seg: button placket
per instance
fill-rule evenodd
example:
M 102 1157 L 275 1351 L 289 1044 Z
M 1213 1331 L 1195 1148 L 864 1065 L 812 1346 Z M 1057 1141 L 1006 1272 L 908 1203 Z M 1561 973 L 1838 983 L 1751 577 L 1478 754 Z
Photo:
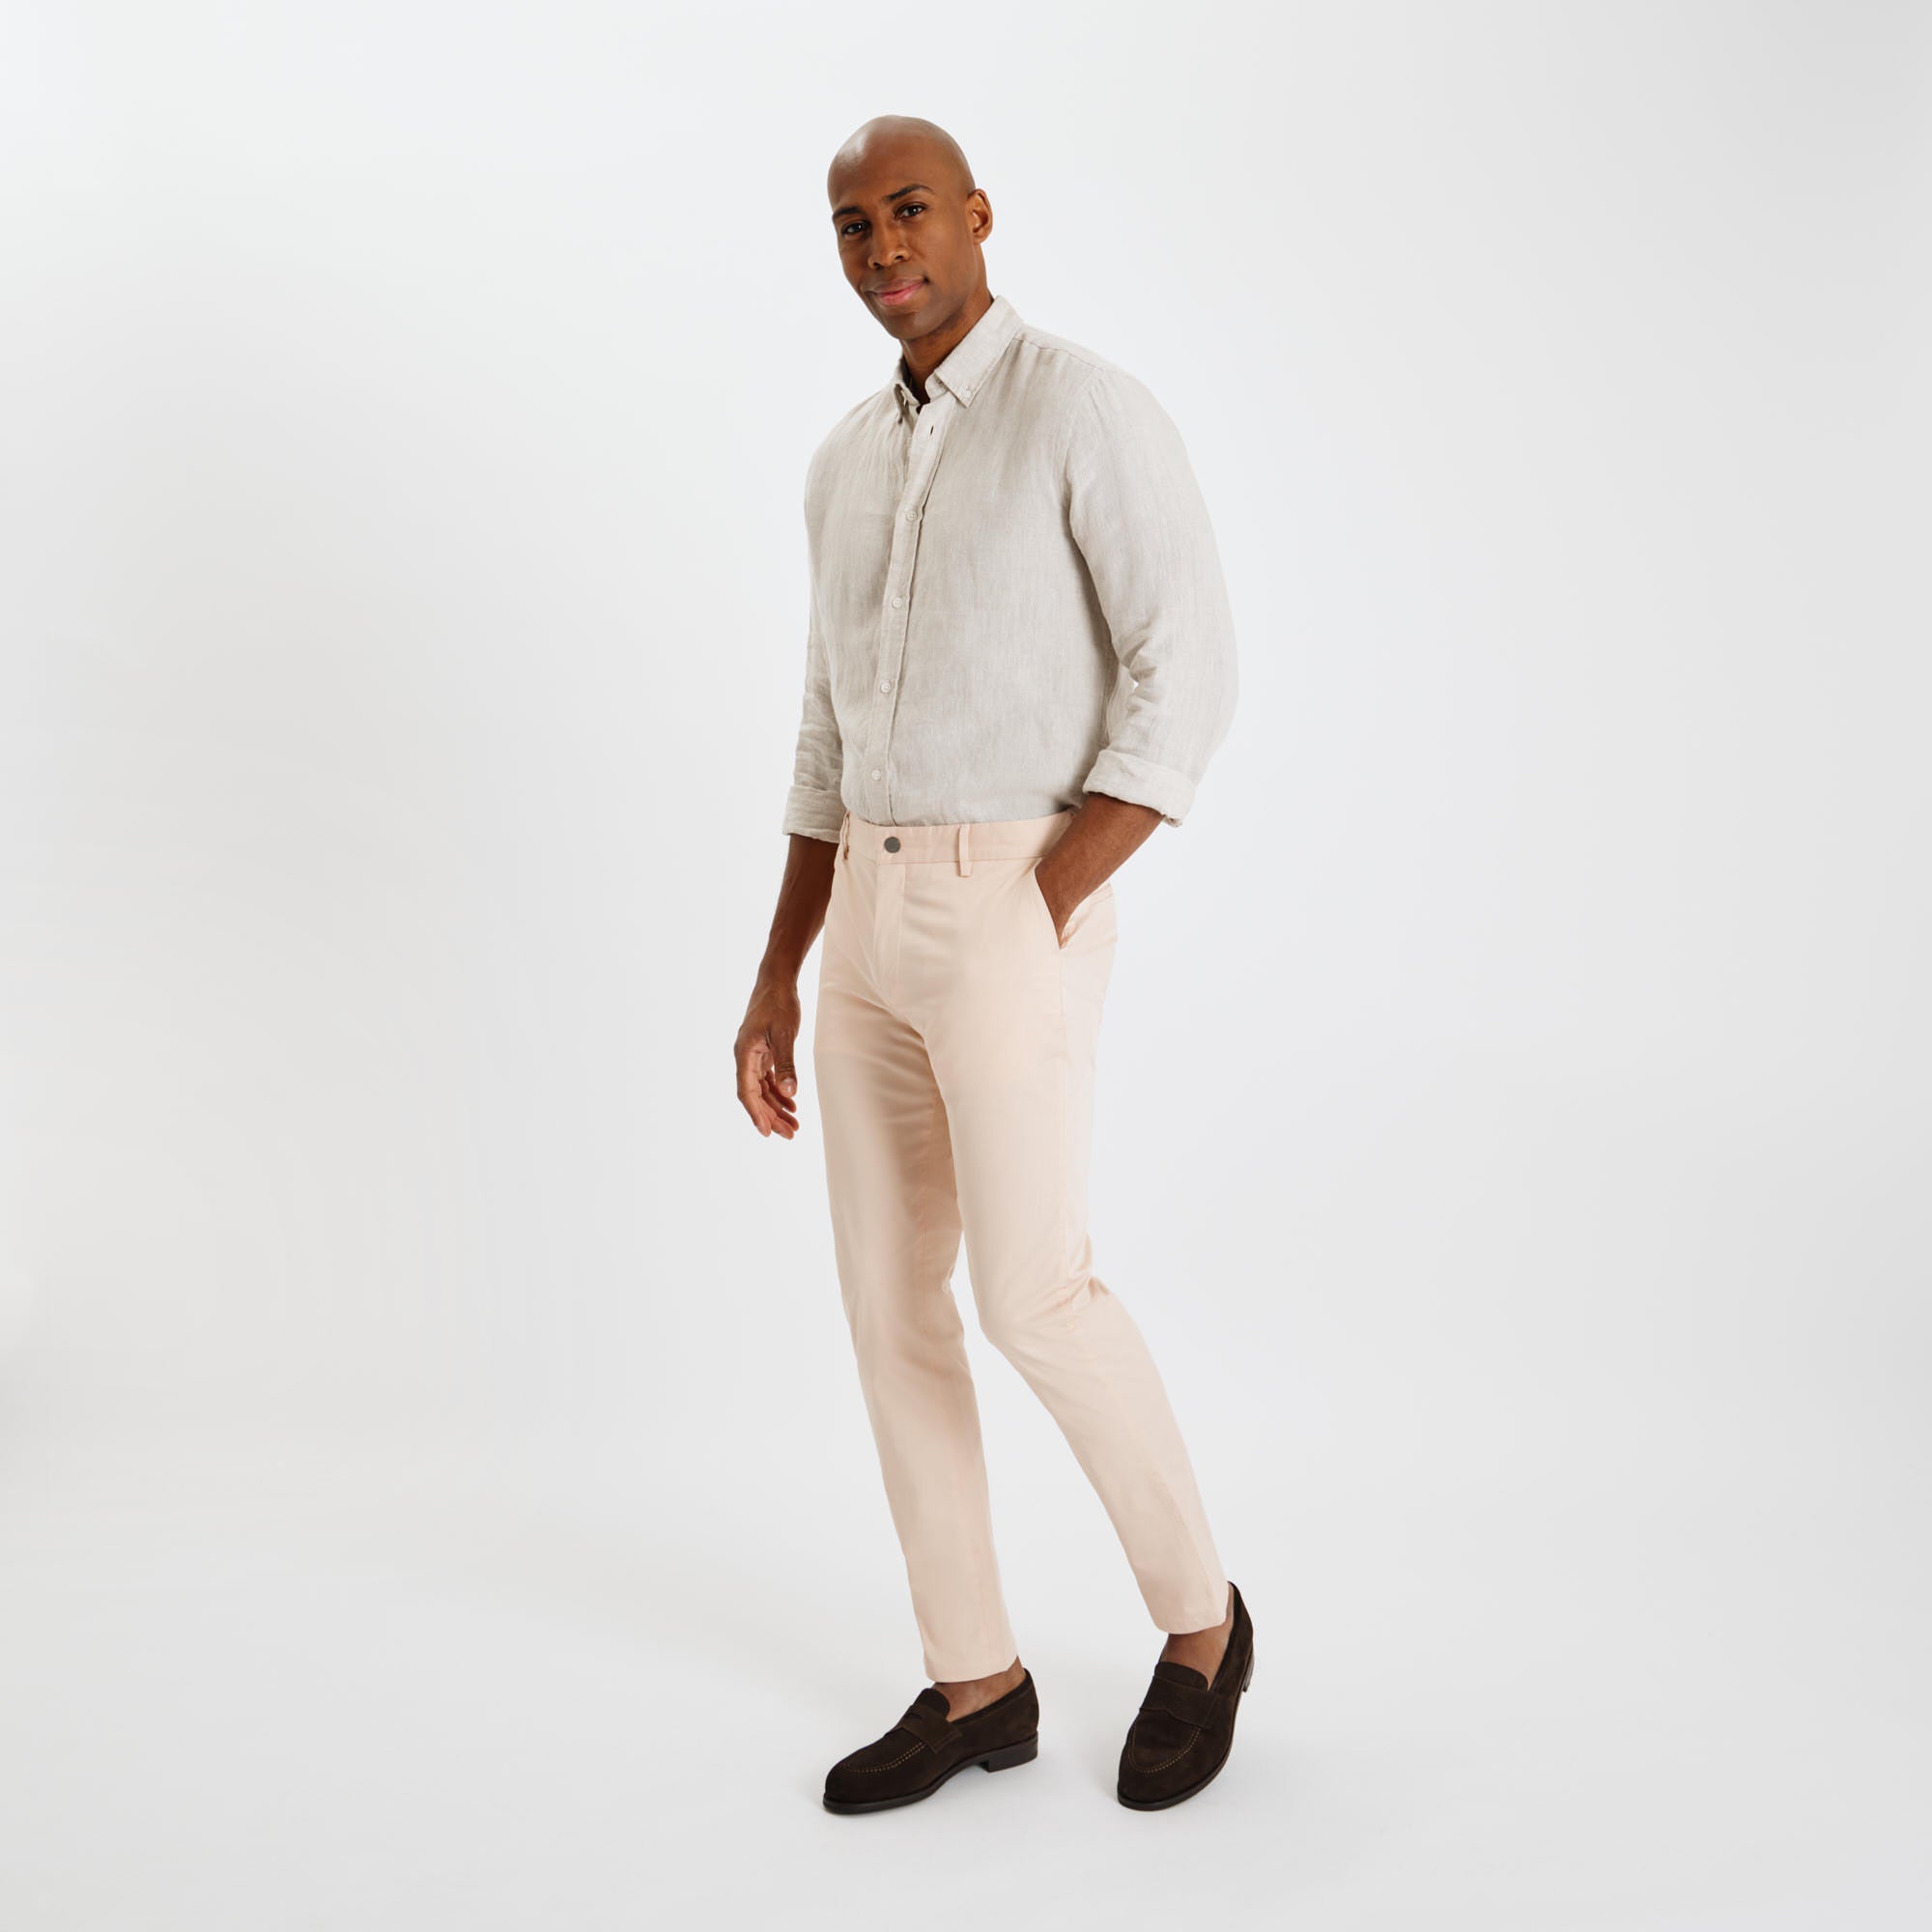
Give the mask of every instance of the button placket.
M 867 741 L 868 806 L 873 816 L 890 823 L 889 773 L 894 696 L 901 673 L 909 621 L 910 592 L 925 501 L 943 443 L 938 430 L 957 406 L 944 394 L 927 403 L 909 428 L 905 479 L 895 514 L 879 636 L 876 688 Z M 918 433 L 923 422 L 926 434 Z

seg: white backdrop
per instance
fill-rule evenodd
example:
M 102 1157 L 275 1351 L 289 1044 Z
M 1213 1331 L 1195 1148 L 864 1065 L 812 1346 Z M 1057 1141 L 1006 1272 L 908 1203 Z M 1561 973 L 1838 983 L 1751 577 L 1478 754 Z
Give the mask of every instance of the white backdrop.
M 0 1916 L 11 1928 L 515 1927 L 884 1922 L 1481 1928 L 1907 1928 L 1932 1912 L 1928 1760 L 1926 576 L 1932 25 L 1882 4 L 985 6 L 915 15 L 755 8 L 30 4 L 9 11 L 0 68 Z M 808 1047 L 798 1140 L 760 1140 L 736 1105 L 728 1056 L 773 908 L 804 649 L 803 466 L 896 353 L 839 276 L 822 189 L 829 154 L 861 120 L 891 110 L 951 127 L 991 197 L 990 287 L 1146 380 L 1181 426 L 1216 521 L 1240 634 L 1241 705 L 1193 812 L 1122 870 L 1092 1192 L 1096 1262 L 1151 1339 L 1259 1639 L 1236 1756 L 1210 1794 L 1152 1819 L 1113 1804 L 1112 1763 L 1158 1646 L 1106 1520 L 1044 1411 L 974 1332 L 1009 1594 L 1045 1712 L 1038 1763 L 872 1820 L 817 1809 L 824 1766 L 889 1724 L 923 1680 L 837 1292 Z

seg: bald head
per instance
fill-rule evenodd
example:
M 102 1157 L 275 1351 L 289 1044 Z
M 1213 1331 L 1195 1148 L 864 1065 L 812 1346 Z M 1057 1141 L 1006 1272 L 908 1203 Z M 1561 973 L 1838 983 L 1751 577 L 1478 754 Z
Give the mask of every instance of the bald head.
M 882 327 L 900 341 L 908 369 L 920 382 L 990 305 L 981 247 L 993 225 L 990 202 L 975 184 L 964 151 L 948 131 L 923 118 L 884 114 L 863 124 L 837 149 L 826 179 L 841 266 L 851 285 Z
M 950 132 L 924 118 L 899 115 L 881 115 L 863 123 L 835 153 L 828 173 L 828 187 L 835 205 L 838 200 L 837 185 L 841 170 L 863 165 L 885 150 L 920 161 L 932 187 L 963 197 L 973 190 L 972 171 L 962 148 Z

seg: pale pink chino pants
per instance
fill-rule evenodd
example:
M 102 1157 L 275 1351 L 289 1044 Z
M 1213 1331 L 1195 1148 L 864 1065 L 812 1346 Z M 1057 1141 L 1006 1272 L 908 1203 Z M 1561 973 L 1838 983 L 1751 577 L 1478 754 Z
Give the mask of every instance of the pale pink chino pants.
M 1109 1514 L 1155 1627 L 1179 1633 L 1219 1625 L 1230 1599 L 1188 1456 L 1153 1361 L 1131 1316 L 1094 1271 L 1087 1205 L 1095 1049 L 1118 933 L 1111 881 L 1081 902 L 1060 938 L 1032 869 L 1071 822 L 1071 811 L 1020 820 L 937 826 L 882 826 L 846 813 L 824 931 L 812 1049 L 838 1269 L 863 1389 L 930 1678 L 954 1682 L 997 1673 L 1017 1656 L 996 1562 L 978 1410 L 952 1278 L 962 1236 L 981 1331 L 1045 1403 Z

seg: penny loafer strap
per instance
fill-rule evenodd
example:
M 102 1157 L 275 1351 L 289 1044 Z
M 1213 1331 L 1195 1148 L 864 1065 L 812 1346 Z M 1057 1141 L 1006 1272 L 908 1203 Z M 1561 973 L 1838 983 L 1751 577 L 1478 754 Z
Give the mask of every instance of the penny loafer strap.
M 915 1703 L 898 1721 L 897 1728 L 907 1732 L 935 1751 L 943 1751 L 957 1731 L 950 1719 L 926 1706 Z
M 1155 1677 L 1139 1706 L 1142 1713 L 1161 1712 L 1182 1722 L 1204 1729 L 1218 1729 L 1224 1720 L 1227 1699 L 1208 1689 L 1177 1684 Z

